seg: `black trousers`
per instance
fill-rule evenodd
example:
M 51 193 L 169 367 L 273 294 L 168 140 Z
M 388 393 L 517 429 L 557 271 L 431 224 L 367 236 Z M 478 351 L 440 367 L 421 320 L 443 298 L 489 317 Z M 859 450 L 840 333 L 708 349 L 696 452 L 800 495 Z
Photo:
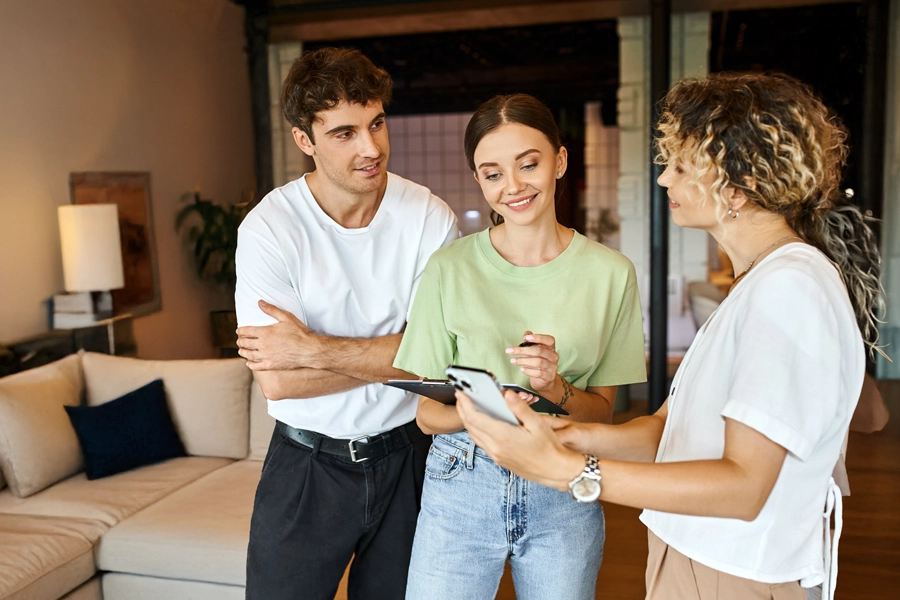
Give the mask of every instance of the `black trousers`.
M 332 600 L 348 563 L 353 559 L 348 582 L 349 600 L 400 600 L 404 599 L 413 539 L 420 504 L 425 462 L 431 441 L 430 436 L 378 459 L 356 463 L 308 448 L 286 437 L 276 428 L 265 460 L 253 510 L 248 552 L 246 598 L 250 600 Z

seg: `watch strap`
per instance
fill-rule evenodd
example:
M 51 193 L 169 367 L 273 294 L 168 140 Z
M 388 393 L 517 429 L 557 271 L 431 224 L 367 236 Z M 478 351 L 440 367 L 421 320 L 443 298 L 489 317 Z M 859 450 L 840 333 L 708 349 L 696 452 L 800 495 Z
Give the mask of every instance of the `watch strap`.
M 601 478 L 599 461 L 597 456 L 585 454 L 585 466 L 582 472 L 577 475 L 569 484 L 569 488 L 573 498 L 581 502 L 591 501 L 596 498 L 587 499 L 579 497 L 576 493 L 576 486 L 587 479 L 595 482 L 598 487 L 597 493 L 599 496 L 599 487 Z

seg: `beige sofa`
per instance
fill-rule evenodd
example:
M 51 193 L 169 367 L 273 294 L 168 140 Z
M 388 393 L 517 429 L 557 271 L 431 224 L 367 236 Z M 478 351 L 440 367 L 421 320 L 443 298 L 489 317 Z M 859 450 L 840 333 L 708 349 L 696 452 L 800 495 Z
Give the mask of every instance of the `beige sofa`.
M 266 402 L 242 360 L 146 361 L 82 352 L 46 366 L 0 379 L 0 599 L 31 600 L 158 600 L 236 600 L 244 598 L 246 549 L 253 498 L 274 422 L 266 413 Z M 63 406 L 81 403 L 100 405 L 157 378 L 163 378 L 171 414 L 188 455 L 90 482 L 83 473 L 81 451 Z

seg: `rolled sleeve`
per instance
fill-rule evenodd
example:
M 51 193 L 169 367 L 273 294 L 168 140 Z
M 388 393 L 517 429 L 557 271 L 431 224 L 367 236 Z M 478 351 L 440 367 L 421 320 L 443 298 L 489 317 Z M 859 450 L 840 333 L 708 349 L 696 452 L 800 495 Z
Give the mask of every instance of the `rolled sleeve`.
M 735 331 L 736 350 L 727 402 L 720 414 L 747 425 L 788 450 L 801 460 L 806 460 L 835 417 L 840 400 L 840 360 L 838 328 L 834 311 L 812 277 L 800 269 L 781 269 L 754 283 L 742 321 Z
M 763 434 L 769 439 L 804 461 L 809 457 L 815 445 L 814 441 L 809 439 L 804 432 L 796 429 L 790 424 L 776 418 L 751 404 L 736 400 L 730 400 L 722 410 L 721 416 L 741 423 Z

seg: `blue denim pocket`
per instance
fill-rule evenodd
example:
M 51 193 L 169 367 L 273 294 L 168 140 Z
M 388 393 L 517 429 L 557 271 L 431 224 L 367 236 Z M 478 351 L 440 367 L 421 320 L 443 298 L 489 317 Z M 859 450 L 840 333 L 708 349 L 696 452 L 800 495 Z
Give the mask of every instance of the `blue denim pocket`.
M 427 476 L 433 479 L 444 480 L 455 477 L 460 471 L 463 463 L 463 450 L 457 448 L 448 444 L 442 444 L 440 449 L 433 443 L 427 458 L 425 471 Z

